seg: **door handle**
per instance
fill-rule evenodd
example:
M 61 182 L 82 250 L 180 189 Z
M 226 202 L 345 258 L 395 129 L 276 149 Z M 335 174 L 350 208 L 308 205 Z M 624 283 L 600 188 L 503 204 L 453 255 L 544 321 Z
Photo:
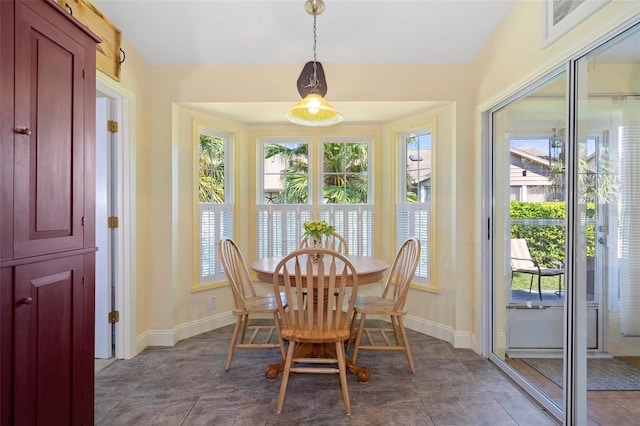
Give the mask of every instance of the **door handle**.
M 14 129 L 16 133 L 26 135 L 31 135 L 31 131 L 29 128 L 25 127 L 17 127 Z
M 18 304 L 28 305 L 32 304 L 33 301 L 32 297 L 28 296 L 30 297 L 23 298 L 19 300 Z

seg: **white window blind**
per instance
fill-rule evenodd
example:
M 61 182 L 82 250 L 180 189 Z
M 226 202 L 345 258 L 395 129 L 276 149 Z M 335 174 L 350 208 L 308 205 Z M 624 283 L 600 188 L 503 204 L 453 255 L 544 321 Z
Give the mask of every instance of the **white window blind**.
M 200 283 L 203 284 L 225 280 L 226 278 L 219 256 L 217 249 L 217 242 L 223 237 L 233 237 L 233 209 L 231 205 L 208 203 L 200 203 L 199 219 L 200 225 Z
M 429 238 L 430 220 L 429 216 L 430 204 L 404 204 L 397 207 L 396 222 L 397 229 L 396 234 L 397 241 L 396 242 L 398 248 L 407 239 L 414 236 L 420 239 L 421 245 L 421 250 L 420 257 L 414 277 L 414 282 L 425 284 L 429 284 L 430 280 L 429 267 Z
M 312 219 L 311 205 L 258 205 L 258 211 L 257 226 L 259 237 L 257 242 L 258 246 L 258 258 L 286 255 L 298 247 L 302 237 L 302 224 L 306 221 Z M 333 225 L 338 233 L 345 237 L 349 246 L 349 253 L 355 255 L 371 256 L 373 249 L 373 205 L 325 205 L 320 208 L 319 218 Z
M 258 258 L 261 258 L 286 255 L 298 247 L 302 237 L 302 223 L 311 219 L 311 206 L 305 205 L 267 204 L 269 205 L 258 205 L 257 225 L 258 235 L 257 241 L 258 247 Z
M 320 219 L 326 221 L 335 227 L 335 231 L 344 237 L 348 243 L 349 253 L 353 255 L 372 256 L 373 248 L 373 205 L 358 204 L 356 205 L 323 205 L 319 207 L 319 211 Z

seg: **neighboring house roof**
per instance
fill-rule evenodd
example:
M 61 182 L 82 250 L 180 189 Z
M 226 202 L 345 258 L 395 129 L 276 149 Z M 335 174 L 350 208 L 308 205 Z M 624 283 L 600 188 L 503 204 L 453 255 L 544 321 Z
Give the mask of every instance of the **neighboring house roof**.
M 524 159 L 538 163 L 542 165 L 548 165 L 548 153 L 543 152 L 534 148 L 525 147 L 523 148 L 511 148 L 510 150 L 511 154 L 520 156 Z
M 552 184 L 549 178 L 539 173 L 548 170 L 549 165 L 548 160 L 548 154 L 534 148 L 526 147 L 521 148 L 510 148 L 510 155 L 520 157 L 521 161 L 515 161 L 515 165 L 513 160 L 510 165 L 510 186 L 547 186 Z M 525 169 L 522 165 L 528 166 Z
M 431 150 L 425 150 L 420 151 L 416 150 L 407 150 L 407 166 L 408 174 L 413 182 L 421 183 L 431 179 Z

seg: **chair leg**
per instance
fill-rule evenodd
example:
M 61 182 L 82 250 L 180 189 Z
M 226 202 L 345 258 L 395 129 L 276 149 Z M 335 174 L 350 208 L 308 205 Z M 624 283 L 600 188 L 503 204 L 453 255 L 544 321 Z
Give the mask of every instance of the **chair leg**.
M 532 273 L 530 283 L 530 292 L 531 294 L 533 283 L 534 275 Z
M 344 406 L 346 414 L 349 415 L 351 414 L 349 398 L 347 382 L 346 371 L 345 353 L 344 352 L 343 342 L 335 342 L 336 351 L 336 355 L 337 359 L 341 386 Z
M 350 333 L 350 337 L 347 341 L 346 349 L 347 348 L 348 349 L 349 348 L 351 344 L 355 342 L 354 331 L 357 314 L 358 313 L 354 311 L 351 321 L 350 328 L 349 327 Z
M 392 328 L 395 340 L 396 346 L 400 346 L 401 345 L 400 340 L 398 333 L 398 326 L 396 321 L 396 317 L 392 315 L 391 318 L 391 320 Z
M 352 357 L 352 363 L 356 365 L 358 353 L 361 341 L 362 334 L 364 329 L 365 321 L 366 314 L 362 313 L 361 312 L 360 322 L 355 340 L 354 351 Z
M 558 292 L 558 297 L 563 297 L 561 296 L 562 292 L 562 275 L 563 274 L 559 275 Z
M 541 275 L 538 275 L 538 287 L 539 297 L 541 301 L 543 299 L 541 289 Z
M 290 371 L 292 366 L 295 347 L 296 346 L 295 342 L 290 342 L 285 360 L 284 370 L 282 374 L 282 380 L 278 399 L 277 406 L 277 413 L 281 413 L 283 407 Z
M 284 340 L 281 333 L 281 329 L 279 315 L 276 311 L 274 314 L 274 321 L 279 344 L 282 357 L 283 361 L 286 357 L 286 353 Z
M 410 371 L 413 375 L 415 372 L 415 368 L 406 333 L 403 323 L 402 318 L 398 316 L 397 320 L 401 332 L 404 345 L 405 349 L 405 353 L 409 364 Z
M 249 321 L 249 316 L 250 315 L 246 314 L 241 316 L 242 320 L 242 326 L 240 339 L 240 343 L 244 343 L 247 329 Z
M 235 324 L 233 335 L 229 349 L 227 358 L 225 366 L 225 371 L 228 371 L 230 368 L 236 344 L 242 321 L 243 315 L 239 315 L 237 319 L 236 326 Z

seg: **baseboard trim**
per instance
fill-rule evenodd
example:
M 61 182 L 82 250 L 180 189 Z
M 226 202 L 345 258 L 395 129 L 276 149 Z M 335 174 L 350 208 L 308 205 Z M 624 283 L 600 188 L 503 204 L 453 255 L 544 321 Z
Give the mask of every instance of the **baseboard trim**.
M 172 347 L 179 341 L 190 337 L 235 323 L 235 317 L 231 311 L 224 313 L 208 317 L 180 325 L 169 330 L 149 330 L 137 339 L 137 348 L 143 347 L 141 350 L 148 346 Z
M 168 330 L 149 330 L 136 338 L 136 354 L 140 352 L 148 346 L 172 347 L 179 341 L 203 333 L 235 323 L 236 319 L 231 311 L 183 324 Z M 472 348 L 473 334 L 469 332 L 457 332 L 450 327 L 414 316 L 407 315 L 404 320 L 404 324 L 408 329 L 434 337 L 452 344 L 453 347 L 469 349 Z
M 410 315 L 407 315 L 404 320 L 405 326 L 410 329 L 442 340 L 446 341 L 456 348 L 461 348 L 470 349 L 472 346 L 473 335 L 469 332 L 458 332 L 447 326 L 442 324 L 426 320 L 422 318 Z

